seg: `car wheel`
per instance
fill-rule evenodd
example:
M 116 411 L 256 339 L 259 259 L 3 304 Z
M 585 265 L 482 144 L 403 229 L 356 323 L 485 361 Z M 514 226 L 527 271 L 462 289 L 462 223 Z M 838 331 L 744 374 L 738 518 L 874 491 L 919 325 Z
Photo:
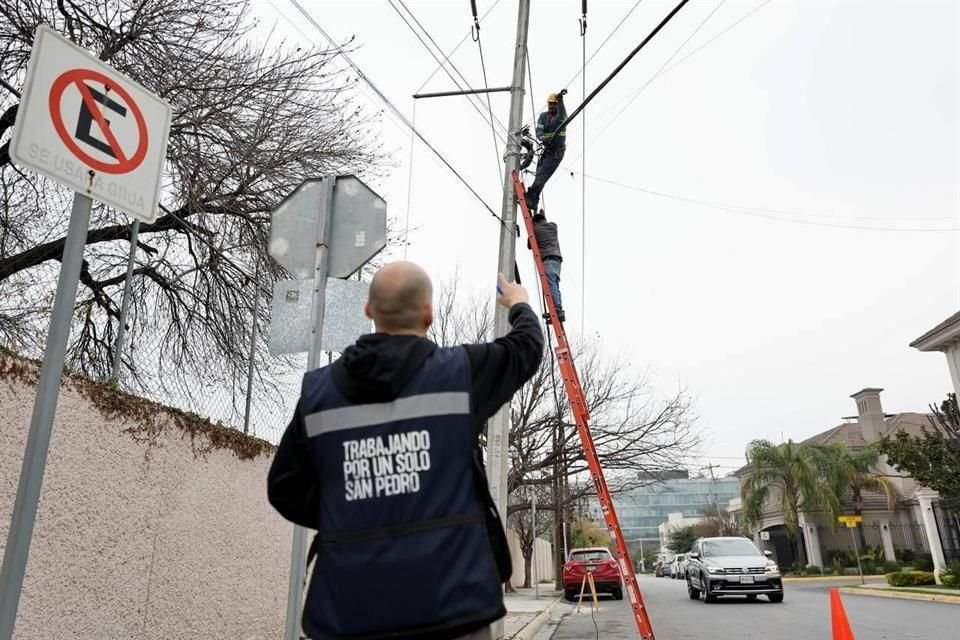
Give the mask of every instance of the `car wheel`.
M 686 582 L 687 582 L 688 597 L 692 600 L 699 600 L 700 596 L 700 592 L 698 589 L 694 588 L 690 579 L 688 575 Z
M 614 600 L 623 600 L 623 593 L 622 589 L 617 589 L 611 592 Z
M 569 590 L 565 590 L 564 595 L 565 599 L 568 601 L 572 602 L 576 600 L 576 597 L 578 595 L 574 592 Z
M 784 593 L 776 593 L 774 594 L 768 594 L 768 597 L 771 603 L 782 603 L 784 599 Z
M 717 600 L 717 596 L 711 594 L 709 581 L 704 578 L 701 578 L 703 589 L 705 603 L 715 603 Z

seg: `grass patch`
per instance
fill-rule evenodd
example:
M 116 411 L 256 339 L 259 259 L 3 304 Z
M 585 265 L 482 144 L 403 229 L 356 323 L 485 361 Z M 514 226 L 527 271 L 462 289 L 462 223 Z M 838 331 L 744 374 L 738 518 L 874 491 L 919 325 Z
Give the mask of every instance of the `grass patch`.
M 950 595 L 960 597 L 960 589 L 953 588 L 942 585 L 934 585 L 914 588 L 908 587 L 889 587 L 879 588 L 868 585 L 856 585 L 852 588 L 867 590 L 886 592 L 895 592 L 928 594 L 935 592 L 944 595 Z

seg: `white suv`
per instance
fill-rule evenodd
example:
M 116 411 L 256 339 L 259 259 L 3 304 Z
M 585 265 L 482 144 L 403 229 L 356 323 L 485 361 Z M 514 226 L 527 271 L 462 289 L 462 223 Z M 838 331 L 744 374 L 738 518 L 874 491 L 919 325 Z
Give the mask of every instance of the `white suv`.
M 758 595 L 766 595 L 772 603 L 781 603 L 785 596 L 780 572 L 776 563 L 768 558 L 769 552 L 761 553 L 750 539 L 742 537 L 714 537 L 697 539 L 688 555 L 686 578 L 689 598 L 696 600 L 702 596 L 707 603 L 715 602 L 720 596 L 743 595 L 754 601 Z

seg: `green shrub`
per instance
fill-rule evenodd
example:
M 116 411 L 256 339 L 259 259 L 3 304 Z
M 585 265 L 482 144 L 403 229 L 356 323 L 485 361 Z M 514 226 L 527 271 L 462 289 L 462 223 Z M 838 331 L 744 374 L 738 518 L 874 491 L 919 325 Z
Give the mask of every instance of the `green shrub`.
M 935 584 L 934 573 L 925 571 L 902 571 L 893 573 L 887 574 L 886 578 L 889 585 L 895 587 L 926 586 Z
M 913 562 L 915 557 L 915 552 L 910 549 L 901 549 L 895 548 L 895 556 L 898 562 L 904 565 L 907 565 Z
M 943 571 L 940 574 L 941 581 L 946 586 L 954 588 L 960 588 L 960 561 L 954 561 Z
M 932 556 L 929 552 L 916 554 L 912 566 L 915 571 L 932 572 L 934 568 Z
M 823 570 L 819 566 L 811 564 L 805 567 L 805 571 L 806 575 L 823 575 Z
M 794 561 L 790 567 L 789 572 L 794 575 L 803 575 L 804 565 L 799 561 Z
M 896 562 L 887 561 L 883 563 L 883 572 L 884 574 L 897 572 L 901 571 L 901 565 Z
M 875 563 L 873 559 L 869 557 L 861 557 L 860 562 L 860 567 L 864 575 L 872 575 L 877 573 L 877 568 Z

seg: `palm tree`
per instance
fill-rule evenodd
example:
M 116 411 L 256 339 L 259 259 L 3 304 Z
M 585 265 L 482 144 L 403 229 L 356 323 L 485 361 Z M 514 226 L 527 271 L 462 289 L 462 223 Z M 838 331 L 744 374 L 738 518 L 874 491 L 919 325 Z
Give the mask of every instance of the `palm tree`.
M 797 443 L 789 440 L 785 443 L 775 444 L 766 440 L 755 440 L 749 445 L 747 453 L 747 471 L 741 486 L 741 496 L 746 523 L 754 525 L 760 523 L 768 506 L 774 506 L 782 515 L 788 539 L 793 549 L 795 558 L 805 561 L 805 554 L 798 539 L 799 513 L 822 508 L 835 513 L 839 508 L 837 499 L 824 481 L 824 451 L 822 446 L 806 442 Z
M 884 493 L 889 511 L 894 509 L 898 490 L 887 477 L 876 472 L 876 467 L 880 458 L 879 443 L 872 443 L 858 450 L 852 450 L 844 443 L 836 443 L 827 449 L 828 472 L 835 493 L 838 497 L 850 493 L 855 515 L 862 516 L 864 499 L 863 492 Z M 861 521 L 856 527 L 862 550 L 865 546 L 865 539 Z

